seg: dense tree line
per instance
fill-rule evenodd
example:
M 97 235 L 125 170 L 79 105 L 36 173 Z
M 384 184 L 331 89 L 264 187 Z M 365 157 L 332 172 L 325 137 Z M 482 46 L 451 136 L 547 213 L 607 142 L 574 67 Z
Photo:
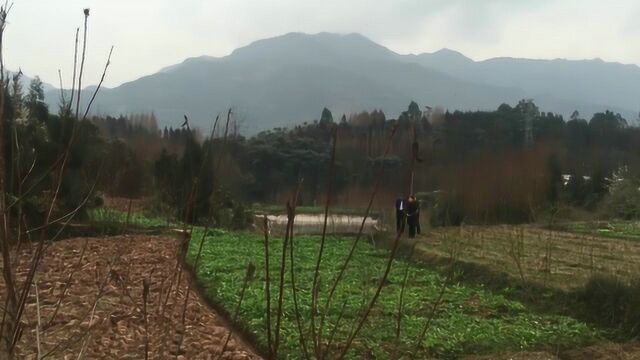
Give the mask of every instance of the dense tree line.
M 323 110 L 319 120 L 287 129 L 273 129 L 249 138 L 236 135 L 224 139 L 217 137 L 200 142 L 187 139 L 184 143 L 200 152 L 208 146 L 212 155 L 206 167 L 211 169 L 217 161 L 222 164 L 220 174 L 211 173 L 215 186 L 206 191 L 207 196 L 220 190 L 243 202 L 284 203 L 301 177 L 304 181 L 300 200 L 302 205 L 314 205 L 323 201 L 326 188 L 331 142 L 330 129 L 335 126 L 338 130 L 337 156 L 334 201 L 346 205 L 362 205 L 366 200 L 380 167 L 384 164 L 382 176 L 383 191 L 376 206 L 386 207 L 391 198 L 406 191 L 413 138 L 419 143 L 421 160 L 416 169 L 413 188 L 426 199 L 435 196 L 434 223 L 481 222 L 517 222 L 532 221 L 565 205 L 595 210 L 609 190 L 613 173 L 622 167 L 628 170 L 628 177 L 636 177 L 640 162 L 640 154 L 636 145 L 640 139 L 640 130 L 630 126 L 620 115 L 608 111 L 596 114 L 587 122 L 576 111 L 568 122 L 559 115 L 540 111 L 532 100 L 524 100 L 513 106 L 503 104 L 496 111 L 454 112 L 431 109 L 422 110 L 415 101 L 395 119 L 388 119 L 382 111 L 365 112 L 343 116 L 337 122 L 328 108 Z M 173 204 L 183 203 L 188 181 L 166 180 L 168 176 L 178 177 L 192 173 L 186 167 L 185 156 L 166 152 L 155 166 L 168 169 L 155 174 L 163 185 L 163 192 L 174 194 Z M 382 157 L 390 138 L 390 156 Z M 207 211 L 206 201 L 202 200 L 203 214 Z M 396 129 L 394 137 L 390 137 L 392 127 Z
M 7 195 L 10 200 L 12 215 L 20 219 L 15 223 L 40 224 L 48 210 L 45 206 L 56 192 L 58 200 L 53 215 L 65 214 L 88 202 L 102 169 L 104 142 L 96 127 L 88 121 L 77 121 L 71 114 L 70 107 L 64 105 L 58 114 L 50 114 L 44 99 L 41 79 L 35 78 L 25 93 L 20 83 L 20 74 L 16 74 L 4 89 L 3 137 L 4 172 Z M 61 161 L 65 161 L 65 171 L 60 174 L 57 170 Z M 68 148 L 68 155 L 65 160 L 64 155 Z
M 635 181 L 640 170 L 639 129 L 631 126 L 619 115 L 609 111 L 595 114 L 587 121 L 576 111 L 567 122 L 559 115 L 540 111 L 532 100 L 524 100 L 513 106 L 504 103 L 494 111 L 453 112 L 421 107 L 413 101 L 396 119 L 390 119 L 380 110 L 343 115 L 336 119 L 329 109 L 323 109 L 318 120 L 287 129 L 277 128 L 247 138 L 237 133 L 233 118 L 229 124 L 221 120 L 214 133 L 206 137 L 188 126 L 159 128 L 154 114 L 136 114 L 114 117 L 95 117 L 82 121 L 75 120 L 70 108 L 64 106 L 54 115 L 46 106 L 41 82 L 36 78 L 24 93 L 18 77 L 6 87 L 5 117 L 4 148 L 6 182 L 14 198 L 29 188 L 26 208 L 39 217 L 45 212 L 41 206 L 56 176 L 51 171 L 74 135 L 69 161 L 60 190 L 61 210 L 77 207 L 91 189 L 113 196 L 152 197 L 158 208 L 180 217 L 184 216 L 187 202 L 194 200 L 194 222 L 209 217 L 221 222 L 241 224 L 245 219 L 245 203 L 284 203 L 301 178 L 303 182 L 300 205 L 317 205 L 323 202 L 327 188 L 332 128 L 337 128 L 337 151 L 333 204 L 355 206 L 364 204 L 376 179 L 383 185 L 376 207 L 388 207 L 392 198 L 407 191 L 410 158 L 414 139 L 419 146 L 419 161 L 413 179 L 414 191 L 433 206 L 434 223 L 530 221 L 566 206 L 596 210 L 612 188 L 618 192 L 613 198 L 634 198 L 620 193 L 633 187 L 629 184 L 612 186 L 613 178 Z M 619 212 L 630 206 L 613 204 L 607 199 L 606 206 Z M 194 178 L 198 189 L 193 200 Z M 388 145 L 390 149 L 388 156 L 382 157 Z
M 102 193 L 112 196 L 138 197 L 153 190 L 151 166 L 164 146 L 154 115 L 138 114 L 128 116 L 83 118 L 77 115 L 69 99 L 61 98 L 61 104 L 57 112 L 52 112 L 45 103 L 43 85 L 40 79 L 36 77 L 25 90 L 21 87 L 20 74 L 14 74 L 2 90 L 5 96 L 3 119 L 3 152 L 5 184 L 13 216 L 21 220 L 12 222 L 27 226 L 42 224 L 53 195 L 58 199 L 51 218 L 55 219 L 78 209 L 77 217 L 83 217 L 86 209 L 95 203 L 97 195 Z M 64 171 L 59 170 L 64 161 Z

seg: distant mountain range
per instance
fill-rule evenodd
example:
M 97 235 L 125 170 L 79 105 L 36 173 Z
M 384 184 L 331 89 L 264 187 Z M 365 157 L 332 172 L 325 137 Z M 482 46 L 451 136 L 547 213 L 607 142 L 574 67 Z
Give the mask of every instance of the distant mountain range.
M 220 58 L 206 56 L 191 58 L 153 74 L 101 92 L 93 108 L 96 113 L 121 114 L 154 111 L 162 125 L 179 125 L 183 114 L 187 114 L 195 125 L 207 129 L 217 113 L 224 113 L 228 107 L 234 107 L 236 114 L 243 119 L 243 131 L 249 134 L 277 126 L 287 126 L 317 119 L 325 106 L 332 110 L 334 117 L 364 110 L 382 109 L 389 118 L 397 116 L 413 99 L 421 105 L 440 106 L 452 110 L 491 110 L 503 103 L 513 104 L 524 98 L 533 98 L 542 110 L 569 115 L 576 109 L 587 118 L 594 112 L 611 109 L 634 121 L 640 108 L 640 67 L 596 60 L 539 60 L 499 58 L 476 62 L 457 52 L 448 49 L 417 55 L 398 54 L 358 34 L 343 35 L 328 33 L 314 34 L 291 33 L 281 36 L 257 41 Z M 47 99 L 52 106 L 57 106 L 59 94 L 49 91 Z

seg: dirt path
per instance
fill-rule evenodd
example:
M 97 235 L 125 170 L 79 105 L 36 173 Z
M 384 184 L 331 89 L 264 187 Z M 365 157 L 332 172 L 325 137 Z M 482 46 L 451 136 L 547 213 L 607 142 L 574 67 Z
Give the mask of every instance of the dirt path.
M 187 291 L 186 274 L 181 277 L 179 290 L 176 292 L 176 247 L 174 238 L 155 236 L 119 236 L 107 238 L 75 238 L 54 243 L 48 249 L 36 277 L 40 307 L 41 329 L 39 333 L 41 354 L 53 359 L 76 359 L 82 351 L 85 359 L 144 359 L 147 340 L 149 359 L 217 359 L 229 331 L 220 317 L 203 302 L 195 290 L 191 289 L 186 311 L 183 311 Z M 35 359 L 38 351 L 36 331 L 38 323 L 35 289 L 33 286 L 23 318 L 24 330 L 17 347 L 18 358 Z M 221 359 L 255 359 L 259 358 L 239 339 L 233 335 Z M 47 327 L 71 271 L 76 265 L 86 243 L 86 250 L 80 266 L 74 274 L 54 321 Z M 30 248 L 20 252 L 18 276 L 20 283 L 24 280 L 32 253 Z M 146 336 L 143 300 L 143 283 L 146 279 L 149 286 L 147 305 L 148 336 Z M 0 293 L 5 294 L 4 284 L 0 284 Z

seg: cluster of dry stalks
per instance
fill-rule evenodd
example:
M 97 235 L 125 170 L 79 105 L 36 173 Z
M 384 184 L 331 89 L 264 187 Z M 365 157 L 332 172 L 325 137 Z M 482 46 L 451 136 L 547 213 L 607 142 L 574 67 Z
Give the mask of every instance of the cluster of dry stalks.
M 77 137 L 79 124 L 86 119 L 95 98 L 100 90 L 110 64 L 111 52 L 110 52 L 100 81 L 93 93 L 83 113 L 80 113 L 82 80 L 86 55 L 89 9 L 84 9 L 84 28 L 80 62 L 78 67 L 78 43 L 79 29 L 76 33 L 76 49 L 74 55 L 73 83 L 70 99 L 65 99 L 62 93 L 62 112 L 75 120 L 69 141 L 61 147 L 56 159 L 49 169 L 54 178 L 46 200 L 48 210 L 43 224 L 37 227 L 28 227 L 22 212 L 23 201 L 45 178 L 35 179 L 27 190 L 18 185 L 15 200 L 8 202 L 7 194 L 9 189 L 6 180 L 3 146 L 0 146 L 0 212 L 2 216 L 0 227 L 0 240 L 3 264 L 3 276 L 6 293 L 0 330 L 2 341 L 2 350 L 10 359 L 14 355 L 16 346 L 24 329 L 23 317 L 27 300 L 32 291 L 36 291 L 36 285 L 38 269 L 44 255 L 51 242 L 56 240 L 65 228 L 88 201 L 99 178 L 99 173 L 90 191 L 84 196 L 84 200 L 73 210 L 60 216 L 54 217 L 64 176 L 69 160 L 72 147 Z M 6 90 L 8 83 L 5 73 L 3 58 L 3 38 L 11 5 L 5 3 L 0 10 L 0 139 L 5 139 L 4 132 L 16 129 L 5 129 L 4 107 Z M 36 246 L 25 278 L 21 283 L 17 281 L 15 272 L 18 265 L 18 255 L 21 248 L 28 241 Z M 53 323 L 58 315 L 58 309 L 64 298 L 77 266 L 69 268 L 69 276 L 51 317 L 43 326 Z M 23 169 L 25 165 L 20 163 L 20 147 L 15 136 L 14 153 L 12 168 Z M 23 185 L 31 174 L 31 169 L 22 176 L 23 171 L 17 171 L 16 183 Z M 51 225 L 61 225 L 59 230 L 53 237 L 48 237 Z M 11 216 L 16 208 L 18 216 Z M 31 236 L 39 231 L 41 236 Z M 82 253 L 77 262 L 82 261 Z M 72 110 L 75 101 L 75 112 Z M 42 348 L 38 342 L 37 347 Z

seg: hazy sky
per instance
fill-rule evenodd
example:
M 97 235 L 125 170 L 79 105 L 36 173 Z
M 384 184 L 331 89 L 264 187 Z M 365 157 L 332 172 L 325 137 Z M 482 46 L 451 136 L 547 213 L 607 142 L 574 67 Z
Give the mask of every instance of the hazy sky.
M 14 0 L 6 32 L 5 55 L 8 68 L 20 67 L 29 75 L 38 74 L 46 81 L 58 86 L 58 69 L 62 69 L 66 85 L 70 80 L 75 29 L 82 24 L 82 8 L 91 7 L 86 84 L 97 83 L 110 45 L 115 45 L 114 56 L 106 83 L 110 87 L 152 73 L 165 66 L 180 62 L 188 57 L 203 55 L 224 56 L 234 49 L 259 39 L 294 31 L 313 33 L 325 31 L 345 33 L 358 32 L 399 53 L 431 52 L 446 47 L 457 50 L 476 60 L 499 56 L 582 59 L 599 57 L 605 60 L 640 64 L 640 1 L 633 0 L 331 0 Z

